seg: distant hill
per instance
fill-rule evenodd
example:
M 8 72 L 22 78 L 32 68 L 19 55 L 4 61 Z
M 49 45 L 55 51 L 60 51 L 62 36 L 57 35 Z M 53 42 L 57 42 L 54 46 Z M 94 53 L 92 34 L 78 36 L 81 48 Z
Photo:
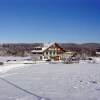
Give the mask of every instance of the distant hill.
M 31 50 L 35 49 L 33 48 L 40 45 L 43 43 L 15 43 L 17 44 L 11 43 L 7 43 L 5 44 L 1 44 L 0 47 L 0 56 L 26 56 L 30 54 Z M 87 53 L 85 54 L 95 56 L 95 53 L 97 49 L 100 49 L 100 43 L 86 43 L 82 44 L 68 43 L 58 43 L 58 45 L 62 47 L 65 51 L 74 51 L 78 53 Z
M 88 55 L 88 56 L 92 55 L 90 56 L 95 56 L 95 51 L 96 53 L 97 49 L 100 49 L 100 43 L 86 43 L 82 44 L 68 43 L 59 43 L 60 46 L 67 51 L 74 51 L 78 53 L 84 53 Z
M 15 44 L 13 43 L 9 44 L 11 43 L 7 44 L 8 43 L 0 45 L 0 55 L 3 56 L 26 56 L 31 52 L 29 51 L 33 50 L 33 48 L 40 45 L 42 43 L 19 43 Z

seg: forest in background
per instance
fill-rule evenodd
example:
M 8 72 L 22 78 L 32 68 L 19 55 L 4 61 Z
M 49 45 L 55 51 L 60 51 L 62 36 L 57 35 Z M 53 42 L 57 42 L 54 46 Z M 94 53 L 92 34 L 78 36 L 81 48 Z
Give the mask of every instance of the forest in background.
M 29 56 L 31 51 L 35 48 L 34 47 L 41 45 L 43 43 L 3 43 L 5 44 L 0 44 L 0 56 Z M 89 56 L 96 56 L 95 52 L 99 49 L 100 49 L 100 43 L 86 43 L 82 44 L 68 43 L 56 43 L 67 52 L 68 51 L 73 51 L 77 53 L 82 54 L 84 53 Z

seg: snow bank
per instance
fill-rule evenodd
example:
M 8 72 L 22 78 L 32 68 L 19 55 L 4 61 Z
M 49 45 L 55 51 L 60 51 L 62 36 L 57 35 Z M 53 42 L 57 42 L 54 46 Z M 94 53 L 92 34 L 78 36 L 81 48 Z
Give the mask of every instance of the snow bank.
M 95 57 L 93 58 L 95 62 L 96 63 L 100 63 L 100 57 Z
M 92 63 L 90 64 L 96 63 L 100 63 L 100 57 L 90 57 L 94 60 L 80 60 L 79 63 L 82 64 L 89 64 Z
M 31 62 L 30 57 L 0 57 L 0 62 L 3 62 L 4 64 L 5 65 L 0 65 L 0 71 L 1 73 L 5 73 L 10 70 L 14 68 L 20 67 L 24 67 L 29 65 L 29 64 L 33 65 L 46 64 L 50 64 L 48 62 L 44 61 L 32 61 Z M 29 60 L 28 61 L 28 59 L 29 59 Z
M 27 65 L 23 64 L 8 64 L 10 65 L 6 65 L 0 66 L 0 71 L 1 73 L 5 73 L 10 70 L 14 68 L 25 66 Z
M 28 61 L 25 59 L 30 59 L 30 57 L 15 57 L 9 56 L 11 57 L 0 57 L 0 62 L 3 62 L 5 64 L 0 66 L 0 71 L 1 73 L 5 73 L 10 70 L 14 68 L 26 66 L 27 65 L 24 63 L 29 63 L 27 64 L 32 63 L 34 63 L 32 61 Z
M 5 57 L 0 56 L 0 62 L 6 62 L 7 60 L 11 60 L 11 61 L 15 60 L 18 61 L 22 61 L 27 59 L 31 59 L 30 55 L 29 57 L 15 57 L 11 56 Z
M 79 64 L 92 64 L 96 62 L 93 60 L 81 60 L 80 59 Z

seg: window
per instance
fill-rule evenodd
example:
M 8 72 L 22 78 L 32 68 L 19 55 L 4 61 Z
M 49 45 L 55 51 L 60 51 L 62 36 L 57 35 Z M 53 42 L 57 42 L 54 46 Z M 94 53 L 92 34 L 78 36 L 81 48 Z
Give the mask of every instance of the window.
M 50 56 L 52 53 L 53 52 L 50 52 Z
M 54 49 L 57 50 L 57 48 Z
M 42 59 L 42 56 L 40 56 L 40 59 Z
M 60 50 L 60 48 L 57 49 Z
M 51 50 L 51 48 L 48 49 Z
M 55 55 L 55 52 L 52 53 Z
M 54 48 L 51 49 L 54 50 Z
M 42 50 L 42 48 L 34 48 L 34 50 Z
M 48 52 L 48 56 L 50 53 L 51 52 Z
M 36 52 L 33 52 L 33 54 L 36 54 Z
M 46 52 L 44 52 L 44 55 L 46 55 Z
M 55 52 L 55 55 L 57 55 L 57 52 Z

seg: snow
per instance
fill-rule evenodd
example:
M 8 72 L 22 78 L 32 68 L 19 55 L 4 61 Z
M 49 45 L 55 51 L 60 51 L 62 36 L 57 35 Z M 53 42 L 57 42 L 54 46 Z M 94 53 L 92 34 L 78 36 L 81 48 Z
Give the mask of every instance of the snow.
M 4 57 L 0 56 L 0 62 L 6 62 L 8 60 L 14 61 L 13 60 L 19 61 L 23 61 L 27 59 L 31 59 L 30 55 L 29 57 L 16 57 L 10 56 Z
M 28 59 L 30 57 L 1 57 L 1 59 L 0 59 L 4 64 L 5 65 L 0 65 L 0 71 L 1 73 L 5 73 L 10 70 L 12 69 L 24 67 L 30 65 L 30 64 L 34 66 L 36 65 L 43 64 L 48 64 L 48 62 L 42 61 L 33 61 L 29 60 L 29 61 L 25 59 Z M 8 58 L 10 61 L 7 62 Z M 14 62 L 14 60 L 15 60 L 15 61 Z
M 95 57 L 93 58 L 95 62 L 96 63 L 100 63 L 100 57 Z
M 27 66 L 24 64 L 10 64 L 8 65 L 0 66 L 0 72 L 5 73 L 10 70 L 14 68 L 22 67 L 23 66 Z
M 46 43 L 42 43 L 44 44 L 34 48 L 41 48 L 43 50 L 33 50 L 30 52 L 42 52 L 46 50 L 48 48 L 54 44 L 56 44 L 52 42 L 48 42 Z
M 34 63 L 31 61 L 26 61 L 26 59 L 30 59 L 30 57 L 11 57 L 13 56 L 7 57 L 2 57 L 2 55 L 0 58 L 0 62 L 3 62 L 4 64 L 5 65 L 0 65 L 0 72 L 5 73 L 10 70 L 14 68 L 23 67 L 27 65 L 24 63 Z M 6 61 L 9 60 L 9 62 Z M 14 60 L 15 60 L 15 61 L 14 62 Z
M 84 63 L 78 64 L 60 64 L 62 63 L 56 64 L 58 63 L 54 64 L 53 63 L 49 64 L 42 63 L 36 64 L 26 64 L 22 63 L 18 64 L 17 63 L 15 63 L 10 64 L 3 66 L 0 67 L 0 100 L 100 100 L 100 63 L 96 64 L 95 63 L 91 64 L 82 64 Z
M 100 57 L 89 57 L 93 59 L 91 60 L 80 60 L 79 62 L 80 64 L 84 64 L 95 63 L 100 63 Z

